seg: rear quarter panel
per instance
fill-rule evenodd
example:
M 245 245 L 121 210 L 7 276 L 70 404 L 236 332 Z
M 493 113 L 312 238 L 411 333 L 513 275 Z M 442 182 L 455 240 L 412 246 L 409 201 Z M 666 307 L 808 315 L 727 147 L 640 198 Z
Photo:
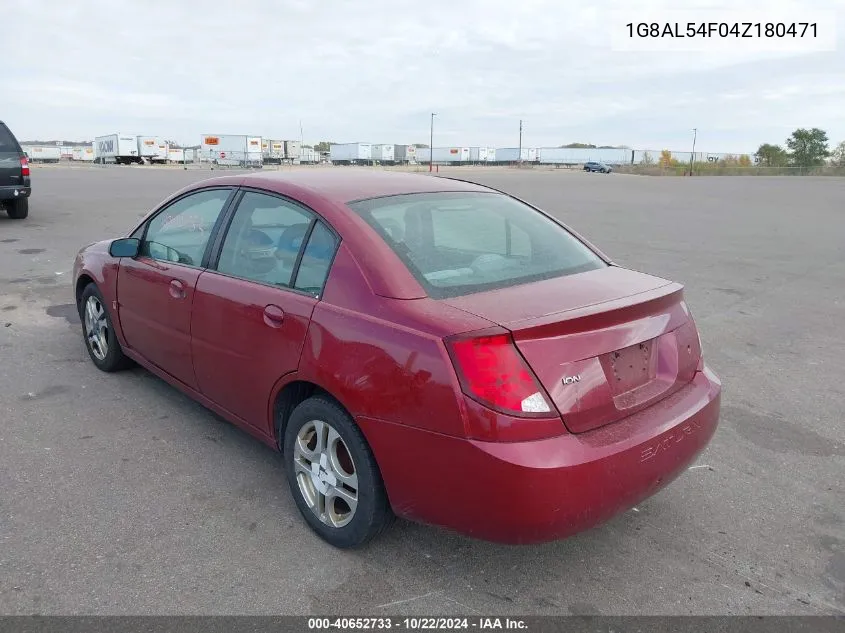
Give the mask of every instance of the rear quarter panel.
M 445 335 L 489 327 L 489 322 L 429 299 L 401 300 L 384 298 L 374 295 L 348 249 L 342 244 L 335 259 L 322 301 L 315 308 L 301 357 L 298 378 L 311 381 L 325 389 L 340 401 L 354 417 L 365 416 L 451 435 L 464 436 L 463 398 L 442 339 Z

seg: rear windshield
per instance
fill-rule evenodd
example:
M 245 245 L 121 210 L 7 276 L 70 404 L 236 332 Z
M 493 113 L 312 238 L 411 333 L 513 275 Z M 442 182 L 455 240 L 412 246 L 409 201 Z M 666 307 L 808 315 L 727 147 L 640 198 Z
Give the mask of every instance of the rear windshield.
M 20 148 L 16 140 L 9 130 L 6 125 L 0 122 L 0 153 L 20 153 Z
M 504 194 L 480 192 L 410 194 L 371 199 L 350 203 L 350 207 L 364 218 L 383 238 L 404 262 L 432 298 L 446 298 L 592 270 L 608 265 L 591 250 L 557 223 L 530 207 Z

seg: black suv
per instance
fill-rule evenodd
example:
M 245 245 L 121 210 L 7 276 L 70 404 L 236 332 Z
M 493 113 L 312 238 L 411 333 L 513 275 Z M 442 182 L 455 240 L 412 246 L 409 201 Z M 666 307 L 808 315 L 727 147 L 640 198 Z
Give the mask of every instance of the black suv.
M 28 214 L 28 199 L 31 193 L 30 168 L 27 157 L 14 136 L 5 124 L 0 120 L 0 204 L 12 219 L 25 219 Z

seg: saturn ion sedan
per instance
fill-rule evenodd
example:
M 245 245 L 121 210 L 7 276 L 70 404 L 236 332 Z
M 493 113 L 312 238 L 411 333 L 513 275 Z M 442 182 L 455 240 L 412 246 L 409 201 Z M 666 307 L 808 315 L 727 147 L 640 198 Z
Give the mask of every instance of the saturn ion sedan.
M 718 425 L 721 383 L 703 361 L 699 336 L 679 284 L 620 267 L 554 217 L 509 195 L 475 184 L 442 177 L 352 170 L 318 170 L 215 178 L 186 187 L 159 205 L 127 237 L 91 244 L 80 251 L 74 265 L 75 294 L 89 356 L 98 368 L 109 373 L 135 362 L 283 454 L 290 491 L 305 521 L 321 538 L 338 547 L 358 547 L 380 533 L 396 516 L 444 527 L 485 540 L 509 543 L 549 542 L 582 531 L 634 506 L 681 474 L 707 444 Z

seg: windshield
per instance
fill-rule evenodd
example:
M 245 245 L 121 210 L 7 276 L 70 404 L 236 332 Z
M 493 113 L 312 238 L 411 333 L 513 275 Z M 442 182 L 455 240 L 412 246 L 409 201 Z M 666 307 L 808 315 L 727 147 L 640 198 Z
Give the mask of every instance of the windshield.
M 445 298 L 597 269 L 608 265 L 590 249 L 561 226 L 538 211 L 504 194 L 479 192 L 451 193 L 411 194 L 364 200 L 348 204 L 378 232 L 403 261 L 432 298 Z

